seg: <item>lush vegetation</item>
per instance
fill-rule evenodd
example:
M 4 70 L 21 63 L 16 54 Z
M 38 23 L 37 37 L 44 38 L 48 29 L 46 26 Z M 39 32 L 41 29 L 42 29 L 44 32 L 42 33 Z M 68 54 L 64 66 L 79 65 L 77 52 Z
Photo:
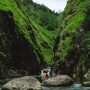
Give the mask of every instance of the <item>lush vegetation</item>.
M 71 76 L 73 76 L 73 74 L 78 74 L 79 77 L 81 73 L 83 76 L 84 74 L 90 67 L 90 59 L 89 61 L 90 55 L 90 5 L 90 1 L 88 0 L 68 0 L 65 10 L 61 13 L 56 13 L 52 11 L 43 5 L 40 5 L 35 3 L 31 0 L 0 0 L 0 71 L 1 77 L 4 73 L 7 75 L 8 70 L 12 69 L 18 72 L 23 75 L 35 74 L 39 74 L 40 70 L 48 65 L 52 65 L 53 63 L 53 69 L 58 73 L 63 74 L 67 74 Z M 59 29 L 59 33 L 57 35 L 57 33 Z
M 22 0 L 23 3 L 26 8 L 25 9 L 25 10 L 28 14 L 32 20 L 39 24 L 39 25 L 44 27 L 45 28 L 50 31 L 53 31 L 58 28 L 58 22 L 57 21 L 58 13 L 56 13 L 53 11 L 52 11 L 45 6 L 44 5 L 40 5 L 36 3 L 35 4 L 32 0 L 28 1 L 30 0 L 23 1 L 25 0 Z
M 22 0 L 22 4 L 25 6 L 22 8 L 22 12 L 24 9 L 24 12 L 26 12 L 28 16 L 32 21 L 32 22 L 37 29 L 36 31 L 38 35 L 37 40 L 39 41 L 37 41 L 41 48 L 42 52 L 44 56 L 44 60 L 48 63 L 50 64 L 52 63 L 53 51 L 53 46 L 56 36 L 56 35 L 58 31 L 57 29 L 59 24 L 58 21 L 59 14 L 52 11 L 46 7 L 46 6 L 35 3 L 31 0 L 32 1 L 25 0 L 27 1 Z
M 13 69 L 12 68 L 16 71 L 19 71 L 19 73 L 23 74 L 37 74 L 41 71 L 39 70 L 44 67 L 48 64 L 52 64 L 53 50 L 53 46 L 54 42 L 57 32 L 58 23 L 57 22 L 57 18 L 58 14 L 50 10 L 46 7 L 42 5 L 37 4 L 32 2 L 32 0 L 28 1 L 30 0 L 0 0 L 0 67 L 1 71 L 0 73 L 7 73 L 9 69 Z M 47 21 L 49 22 L 46 22 Z
M 83 67 L 85 70 L 85 68 L 89 68 L 90 67 L 89 64 L 90 64 L 89 59 L 90 55 L 89 54 L 89 38 L 90 32 L 89 34 L 90 27 L 90 23 L 89 25 L 90 19 L 90 12 L 89 14 L 90 8 L 89 9 L 90 5 L 90 1 L 88 0 L 68 0 L 67 5 L 63 13 L 63 16 L 61 21 L 60 30 L 60 36 L 57 36 L 56 43 L 55 41 L 55 46 L 56 46 L 58 47 L 54 47 L 54 49 L 55 55 L 54 60 L 57 61 L 54 68 L 59 70 L 61 72 L 59 73 L 67 74 L 71 75 L 72 77 L 73 73 L 77 73 L 78 72 L 77 68 L 81 69 L 79 68 Z

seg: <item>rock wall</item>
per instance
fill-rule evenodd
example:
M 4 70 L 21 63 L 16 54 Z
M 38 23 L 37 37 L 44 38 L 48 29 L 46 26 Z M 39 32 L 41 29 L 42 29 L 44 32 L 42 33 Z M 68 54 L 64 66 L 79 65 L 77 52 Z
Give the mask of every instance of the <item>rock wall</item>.
M 89 14 L 90 8 L 89 9 L 90 5 L 90 1 L 88 0 L 68 0 L 65 10 L 64 10 L 62 19 L 60 23 L 60 30 L 58 35 L 57 36 L 56 41 L 54 47 L 54 58 L 55 64 L 54 62 L 53 68 L 56 73 L 65 74 L 69 74 L 67 75 L 73 76 L 73 74 L 78 74 L 79 78 L 81 73 L 81 75 L 84 75 L 90 67 L 90 59 L 89 61 L 90 55 L 90 42 L 89 44 L 90 36 L 89 38 L 90 34 L 90 12 Z

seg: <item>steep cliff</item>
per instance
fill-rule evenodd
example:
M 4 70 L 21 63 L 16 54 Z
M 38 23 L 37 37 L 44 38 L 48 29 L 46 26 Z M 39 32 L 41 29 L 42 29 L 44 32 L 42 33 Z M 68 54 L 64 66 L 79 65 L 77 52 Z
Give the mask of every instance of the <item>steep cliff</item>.
M 45 28 L 49 31 L 56 31 L 54 30 L 58 28 L 57 16 L 58 18 L 58 13 L 56 13 L 53 11 L 52 11 L 44 5 L 43 4 L 41 5 L 36 3 L 31 0 L 25 0 L 27 1 L 23 0 L 22 1 L 23 5 L 25 6 L 24 10 L 26 11 L 24 12 L 27 12 L 30 18 L 41 26 Z
M 64 10 L 62 19 L 60 23 L 60 30 L 57 36 L 54 46 L 54 60 L 55 62 L 54 67 L 53 67 L 56 72 L 63 74 L 67 74 L 72 76 L 72 75 L 77 73 L 77 72 L 81 71 L 81 73 L 84 74 L 89 67 L 90 69 L 90 58 L 89 60 L 90 56 L 90 1 L 88 0 L 68 0 L 65 10 Z M 83 73 L 82 72 L 83 70 Z
M 31 19 L 28 14 L 25 10 L 25 6 L 23 5 L 22 0 L 0 0 L 0 74 L 6 73 L 7 75 L 7 71 L 10 69 L 13 69 L 17 71 L 18 70 L 20 74 L 25 74 L 26 71 L 28 75 L 29 74 L 37 74 L 41 71 L 39 70 L 47 65 L 45 64 L 49 64 L 51 63 L 51 59 L 53 54 L 52 50 L 53 44 L 53 34 L 51 37 L 52 32 L 50 32 L 43 27 L 42 27 L 38 24 L 37 24 L 33 21 Z

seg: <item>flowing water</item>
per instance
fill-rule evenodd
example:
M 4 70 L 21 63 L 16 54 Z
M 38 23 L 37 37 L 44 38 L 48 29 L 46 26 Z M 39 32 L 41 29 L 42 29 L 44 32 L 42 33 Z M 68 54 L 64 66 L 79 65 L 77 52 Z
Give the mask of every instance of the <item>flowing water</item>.
M 43 87 L 42 86 L 43 90 L 90 90 L 90 87 L 77 88 L 71 88 L 59 87 Z M 3 86 L 0 86 L 0 88 L 1 87 Z M 1 90 L 1 88 L 0 89 Z
M 70 87 L 43 87 L 42 86 L 43 90 L 90 90 L 90 87 L 84 87 L 80 84 L 74 84 Z
M 43 90 L 90 90 L 90 87 L 82 87 L 78 88 L 72 87 L 43 87 Z
M 1 90 L 2 86 L 1 84 L 0 86 L 0 90 Z

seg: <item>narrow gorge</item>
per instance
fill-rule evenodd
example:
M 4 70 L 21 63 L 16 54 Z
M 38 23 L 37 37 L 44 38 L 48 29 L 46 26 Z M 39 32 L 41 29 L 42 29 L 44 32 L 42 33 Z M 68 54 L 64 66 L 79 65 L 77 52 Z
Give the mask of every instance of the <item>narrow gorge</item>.
M 49 67 L 51 67 L 52 74 L 53 73 L 57 75 L 67 75 L 74 79 L 74 80 L 82 83 L 85 79 L 85 74 L 90 71 L 90 0 L 68 0 L 65 8 L 63 12 L 56 12 L 51 10 L 47 7 L 45 5 L 41 5 L 32 1 L 33 0 L 0 0 L 0 79 L 4 79 L 16 76 L 18 77 L 32 75 L 40 75 L 42 69 Z M 90 75 L 89 73 L 89 77 L 88 81 L 90 81 Z

